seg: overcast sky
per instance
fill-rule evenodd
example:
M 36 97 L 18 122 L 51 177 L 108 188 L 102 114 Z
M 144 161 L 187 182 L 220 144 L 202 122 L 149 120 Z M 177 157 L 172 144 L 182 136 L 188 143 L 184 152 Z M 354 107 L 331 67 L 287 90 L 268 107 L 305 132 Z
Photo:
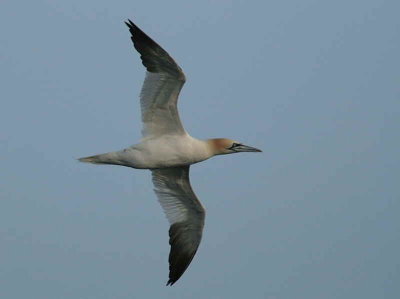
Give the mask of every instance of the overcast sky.
M 0 262 L 0 298 L 22 298 L 54 299 L 165 298 L 316 298 L 400 298 L 400 188 L 400 1 L 379 0 L 331 1 L 312 0 L 258 1 L 77 1 L 2 1 L 0 5 Z M 149 172 L 114 166 L 100 166 L 78 163 L 75 158 L 120 149 L 139 141 L 141 127 L 138 97 L 145 73 L 138 55 L 133 49 L 128 30 L 122 22 L 131 19 L 166 49 L 185 70 L 187 81 L 181 94 L 179 109 L 186 129 L 196 138 L 228 137 L 262 149 L 262 154 L 240 154 L 217 157 L 192 167 L 191 184 L 207 211 L 205 230 L 199 250 L 188 270 L 173 287 L 165 287 L 168 277 L 168 223 L 154 194 Z

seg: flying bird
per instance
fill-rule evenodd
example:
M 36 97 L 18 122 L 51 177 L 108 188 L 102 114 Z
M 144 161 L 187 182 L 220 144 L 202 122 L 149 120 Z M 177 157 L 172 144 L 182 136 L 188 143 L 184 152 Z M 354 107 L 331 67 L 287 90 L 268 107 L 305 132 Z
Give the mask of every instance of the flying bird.
M 199 246 L 202 236 L 205 217 L 205 210 L 192 189 L 189 177 L 189 171 L 190 165 L 203 161 L 217 155 L 231 154 L 242 152 L 262 152 L 259 149 L 245 145 L 237 141 L 224 138 L 219 138 L 203 140 L 197 139 L 189 135 L 184 128 L 180 119 L 177 107 L 178 96 L 186 80 L 183 71 L 170 55 L 131 21 L 126 22 L 129 29 L 134 48 L 139 52 L 143 64 L 147 71 L 140 95 L 141 116 L 143 124 L 141 142 L 119 151 L 116 151 L 82 158 L 78 161 L 96 164 L 108 164 L 125 166 L 137 169 L 149 169 L 152 173 L 152 180 L 156 194 L 170 224 L 169 233 L 169 243 L 171 247 L 169 257 L 169 279 L 166 285 L 173 285 L 183 274 L 191 262 Z

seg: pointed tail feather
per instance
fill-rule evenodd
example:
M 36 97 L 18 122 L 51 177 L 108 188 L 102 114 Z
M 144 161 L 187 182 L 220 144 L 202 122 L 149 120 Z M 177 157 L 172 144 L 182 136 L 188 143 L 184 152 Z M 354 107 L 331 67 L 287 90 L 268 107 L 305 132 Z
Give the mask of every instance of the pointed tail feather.
M 77 159 L 81 162 L 83 162 L 95 164 L 103 164 L 120 165 L 124 166 L 133 167 L 133 165 L 131 165 L 130 161 L 126 159 L 126 156 L 124 156 L 125 151 L 119 151 L 115 152 L 112 152 L 101 154 L 85 157 L 84 157 Z
M 102 164 L 117 165 L 135 168 L 145 168 L 137 164 L 135 156 L 134 149 L 129 148 L 119 151 L 111 152 L 85 157 L 77 159 L 81 162 L 96 164 Z
M 102 155 L 97 155 L 85 157 L 79 158 L 78 161 L 87 163 L 98 164 L 107 164 L 101 156 L 103 155 L 101 154 Z

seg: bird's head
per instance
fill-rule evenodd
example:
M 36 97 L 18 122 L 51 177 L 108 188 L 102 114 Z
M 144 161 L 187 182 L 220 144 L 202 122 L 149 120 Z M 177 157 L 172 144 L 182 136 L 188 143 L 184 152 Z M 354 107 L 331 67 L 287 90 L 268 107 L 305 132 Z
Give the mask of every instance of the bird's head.
M 245 145 L 240 142 L 234 140 L 223 138 L 216 138 L 214 139 L 209 139 L 208 142 L 213 151 L 214 155 L 219 155 L 236 153 L 243 152 L 262 152 L 262 151 L 256 148 Z

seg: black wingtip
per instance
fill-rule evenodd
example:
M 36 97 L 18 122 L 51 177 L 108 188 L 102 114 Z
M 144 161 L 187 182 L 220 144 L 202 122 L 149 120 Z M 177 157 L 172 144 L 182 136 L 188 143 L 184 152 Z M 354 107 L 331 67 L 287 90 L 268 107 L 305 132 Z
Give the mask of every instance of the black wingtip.
M 124 22 L 127 26 L 129 29 L 134 29 L 136 27 L 137 29 L 137 27 L 129 18 L 128 20 Z
M 130 32 L 133 38 L 134 35 L 136 40 L 137 39 L 141 37 L 137 37 L 140 36 L 150 40 L 154 43 L 156 44 L 152 39 L 145 34 L 140 28 L 129 19 L 125 22 L 125 23 L 129 29 Z M 135 40 L 133 39 L 132 40 L 135 44 Z
M 166 285 L 166 286 L 170 286 L 174 285 L 174 283 L 178 280 L 175 280 L 169 279 Z

